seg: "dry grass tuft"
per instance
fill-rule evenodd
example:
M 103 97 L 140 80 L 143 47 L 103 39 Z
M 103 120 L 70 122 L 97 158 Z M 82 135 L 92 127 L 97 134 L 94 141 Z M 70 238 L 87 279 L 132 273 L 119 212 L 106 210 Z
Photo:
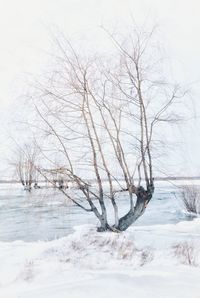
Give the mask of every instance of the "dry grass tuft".
M 191 266 L 198 266 L 197 257 L 198 259 L 198 252 L 195 247 L 194 243 L 185 241 L 176 244 L 171 248 L 173 248 L 174 256 L 179 259 L 179 261 L 183 264 Z

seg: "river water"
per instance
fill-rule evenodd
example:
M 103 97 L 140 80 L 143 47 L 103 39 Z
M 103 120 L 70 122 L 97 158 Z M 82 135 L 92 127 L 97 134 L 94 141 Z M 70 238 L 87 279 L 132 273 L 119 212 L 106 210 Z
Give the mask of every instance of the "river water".
M 50 240 L 62 237 L 67 235 L 73 231 L 73 227 L 82 224 L 92 223 L 97 225 L 98 221 L 92 213 L 87 213 L 79 208 L 70 204 L 66 201 L 64 196 L 57 190 L 49 189 L 43 189 L 33 190 L 32 193 L 25 191 L 18 185 L 1 184 L 0 187 L 0 241 L 10 241 L 21 240 L 29 242 L 43 240 Z M 151 201 L 145 213 L 135 224 L 143 226 L 149 225 L 175 223 L 184 220 L 191 219 L 184 211 L 182 204 L 177 195 L 173 195 L 178 190 L 176 188 L 169 186 L 157 186 L 154 197 Z M 121 215 L 128 210 L 128 199 L 125 194 L 124 194 L 119 197 Z

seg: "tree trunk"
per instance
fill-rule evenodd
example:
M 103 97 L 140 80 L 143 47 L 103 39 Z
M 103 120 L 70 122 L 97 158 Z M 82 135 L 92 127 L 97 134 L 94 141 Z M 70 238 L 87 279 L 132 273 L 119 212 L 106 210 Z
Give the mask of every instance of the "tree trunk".
M 97 229 L 98 232 L 111 231 L 112 230 L 110 226 L 109 226 L 107 222 L 103 221 L 101 221 L 101 224 Z
M 129 212 L 119 219 L 118 224 L 119 225 L 110 226 L 107 221 L 107 216 L 105 216 L 104 212 L 101 216 L 97 216 L 100 222 L 100 226 L 97 229 L 98 232 L 111 231 L 124 231 L 134 223 L 145 211 L 146 207 L 153 196 L 154 188 L 153 184 L 149 186 L 147 190 L 146 190 L 141 186 L 137 189 L 136 193 L 137 199 L 134 208 L 130 209 Z
M 136 204 L 134 208 L 132 209 L 125 215 L 119 219 L 119 223 L 117 229 L 117 230 L 122 231 L 124 231 L 130 226 L 143 214 L 145 210 L 147 205 L 151 199 L 152 197 L 154 188 L 152 187 L 148 187 L 150 188 L 146 191 L 143 187 L 140 186 L 138 189 L 136 194 L 137 198 Z

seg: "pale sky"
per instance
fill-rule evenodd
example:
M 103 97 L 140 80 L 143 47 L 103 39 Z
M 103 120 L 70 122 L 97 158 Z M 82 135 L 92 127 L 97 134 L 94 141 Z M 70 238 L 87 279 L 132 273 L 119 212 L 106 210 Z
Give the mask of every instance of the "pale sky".
M 102 24 L 106 27 L 111 28 L 127 22 L 133 17 L 139 23 L 149 19 L 160 25 L 160 30 L 166 50 L 171 60 L 172 73 L 174 78 L 192 89 L 192 95 L 195 106 L 197 119 L 189 122 L 181 128 L 178 139 L 179 145 L 174 147 L 177 152 L 178 160 L 178 168 L 177 172 L 181 175 L 200 175 L 200 159 L 199 155 L 200 143 L 200 107 L 199 99 L 200 91 L 200 1 L 196 0 L 131 0 L 17 0 L 0 0 L 0 86 L 0 110 L 1 135 L 0 156 L 3 164 L 9 145 L 8 136 L 9 132 L 7 126 L 13 113 L 12 106 L 20 105 L 20 96 L 23 92 L 25 73 L 38 74 L 44 66 L 47 60 L 47 54 L 51 48 L 51 40 L 50 31 L 58 28 L 68 36 L 84 36 L 85 32 L 102 45 L 104 41 L 98 27 Z M 169 162 L 175 163 L 176 158 L 170 157 Z

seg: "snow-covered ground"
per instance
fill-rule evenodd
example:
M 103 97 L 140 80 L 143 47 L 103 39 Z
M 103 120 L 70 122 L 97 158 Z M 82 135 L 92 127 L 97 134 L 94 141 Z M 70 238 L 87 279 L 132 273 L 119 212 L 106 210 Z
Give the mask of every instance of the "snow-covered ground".
M 86 297 L 109 298 L 113 297 L 140 298 L 200 298 L 200 218 L 189 219 L 178 199 L 171 195 L 175 191 L 170 187 L 162 186 L 157 193 L 154 201 L 152 201 L 146 213 L 137 224 L 122 233 L 97 233 L 95 223 L 85 224 L 80 220 L 81 225 L 68 230 L 63 229 L 62 234 L 68 235 L 55 240 L 55 231 L 50 227 L 49 235 L 51 240 L 45 241 L 44 230 L 38 227 L 37 238 L 33 232 L 33 240 L 23 232 L 12 239 L 9 237 L 5 242 L 6 224 L 0 226 L 0 297 L 5 298 L 82 298 Z M 5 189 L 1 191 L 0 210 L 5 209 L 9 218 L 7 222 L 10 233 L 15 231 L 11 229 L 12 223 L 11 217 L 13 217 L 13 225 L 17 225 L 19 212 L 16 206 L 22 200 L 22 213 L 27 209 L 26 217 L 22 216 L 22 221 L 17 228 L 25 229 L 26 221 L 38 212 L 38 204 L 34 205 L 30 197 L 26 205 L 20 192 L 17 199 L 11 196 L 15 203 L 6 204 L 5 197 Z M 44 214 L 51 212 L 47 207 L 50 203 L 48 199 L 42 206 L 40 203 L 40 210 L 45 210 Z M 56 195 L 54 203 L 51 199 L 53 208 L 58 208 L 60 201 Z M 36 208 L 33 215 L 28 208 Z M 37 224 L 34 228 L 31 221 L 30 229 L 37 229 Z M 44 217 L 50 224 L 50 217 Z M 76 221 L 79 216 L 75 213 Z M 16 211 L 17 221 L 14 216 Z M 16 210 L 11 213 L 11 209 Z
M 105 233 L 97 233 L 94 226 L 79 226 L 73 234 L 57 240 L 28 243 L 21 241 L 0 244 L 0 297 L 27 298 L 82 297 L 102 297 L 136 297 L 145 298 L 149 297 L 162 298 L 199 298 L 200 288 L 199 280 L 200 276 L 200 244 L 198 239 L 200 235 L 200 218 L 193 221 L 176 224 L 133 227 L 121 234 Z M 190 251 L 193 262 L 191 266 L 187 264 L 188 260 L 187 255 L 176 256 L 174 245 L 186 241 L 195 249 Z

